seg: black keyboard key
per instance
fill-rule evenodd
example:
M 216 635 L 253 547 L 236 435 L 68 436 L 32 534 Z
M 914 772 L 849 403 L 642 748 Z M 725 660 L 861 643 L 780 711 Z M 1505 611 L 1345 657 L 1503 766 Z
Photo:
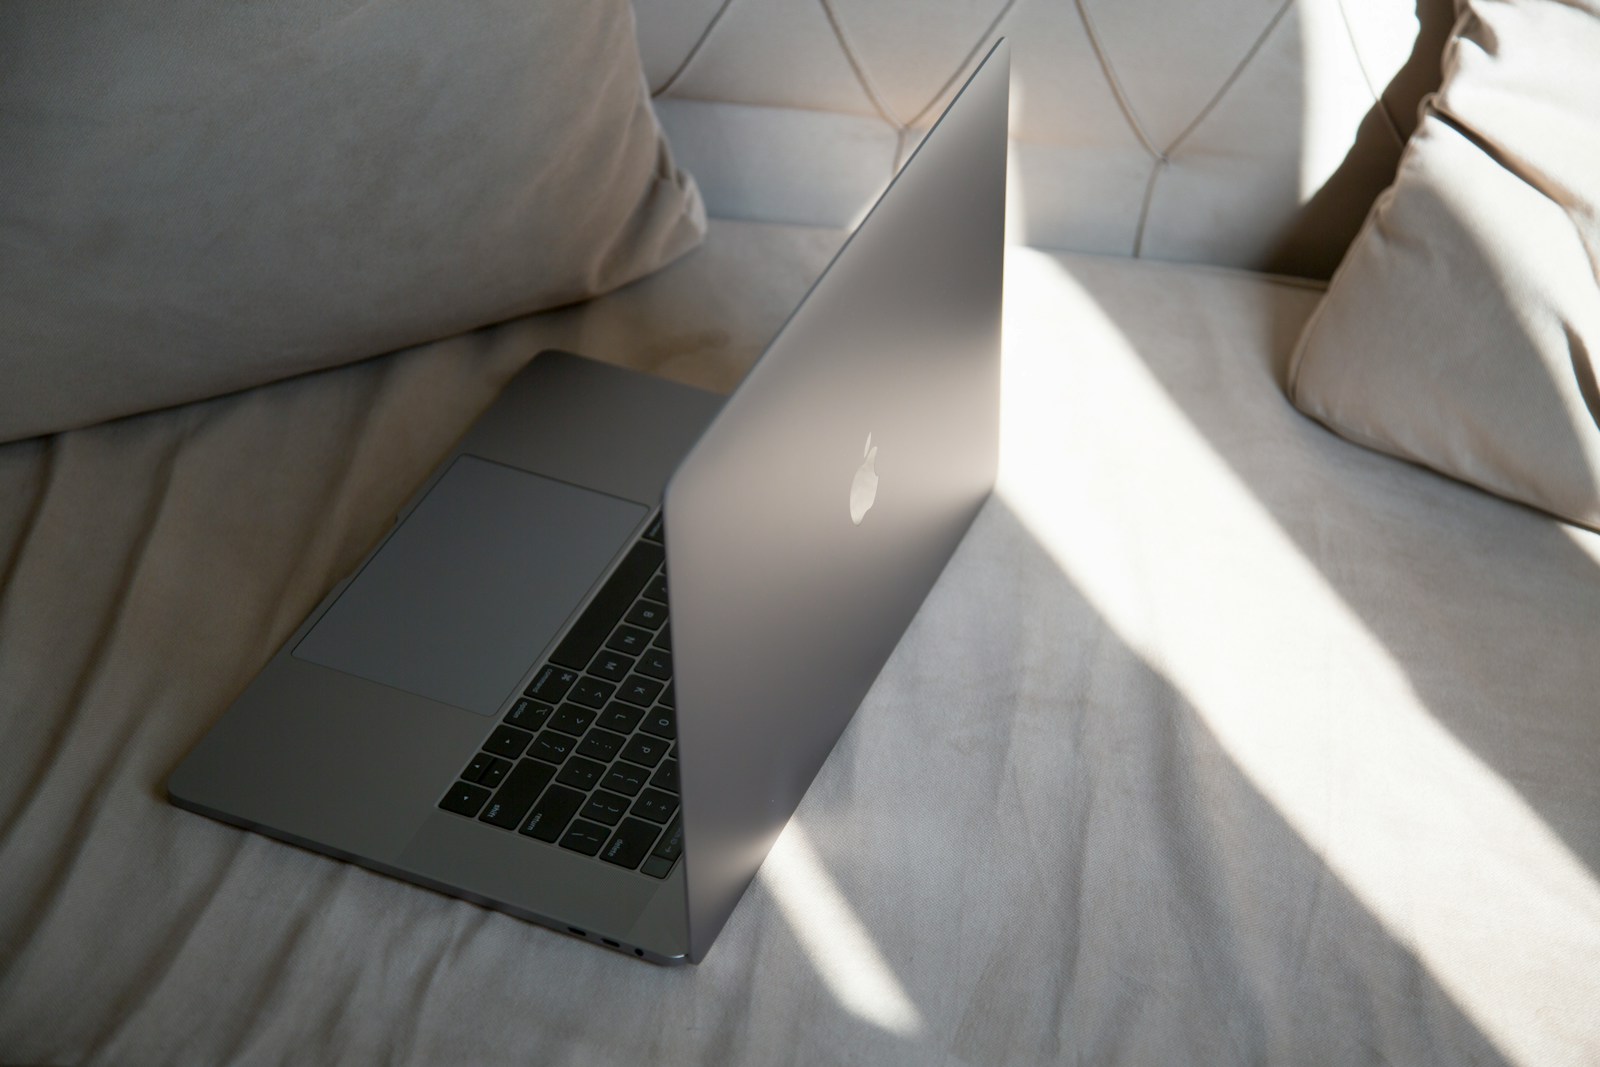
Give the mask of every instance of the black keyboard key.
M 625 734 L 634 731 L 644 714 L 644 709 L 619 702 L 613 702 L 601 714 L 598 721 L 600 726 Z
M 664 623 L 667 617 L 667 610 L 665 606 L 649 600 L 640 600 L 630 609 L 625 617 L 626 622 L 635 626 L 651 629 L 657 629 Z
M 621 754 L 622 758 L 649 767 L 654 767 L 661 759 L 668 747 L 668 743 L 660 739 L 644 735 L 635 735 L 626 744 Z
M 682 852 L 683 836 L 681 818 L 674 820 L 652 851 L 652 855 L 671 861 L 675 861 Z
M 484 772 L 495 758 L 486 752 L 478 752 L 462 773 L 459 777 L 469 782 L 479 782 Z
M 530 732 L 503 725 L 495 729 L 483 746 L 484 750 L 498 756 L 509 759 L 515 759 L 521 755 L 534 736 Z
M 647 630 L 624 624 L 618 627 L 606 644 L 608 648 L 630 655 L 640 655 L 651 643 L 651 633 Z
M 475 817 L 492 794 L 490 789 L 470 783 L 457 781 L 438 805 L 442 809 L 469 817 Z
M 522 834 L 553 844 L 582 805 L 584 797 L 582 793 L 553 784 L 535 806 L 520 830 Z
M 638 661 L 636 670 L 641 674 L 665 683 L 671 678 L 672 672 L 671 654 L 662 649 L 652 649 L 645 652 Z
M 479 784 L 491 789 L 497 788 L 513 765 L 510 761 L 494 757 L 489 757 L 490 762 L 479 779 Z
M 670 708 L 675 708 L 675 683 L 669 682 L 658 698 L 658 703 Z
M 652 786 L 675 793 L 679 792 L 678 761 L 674 759 L 668 759 L 659 766 L 650 780 Z
M 637 819 L 629 818 L 622 822 L 600 856 L 606 861 L 630 869 L 636 868 L 649 852 L 659 833 L 659 827 Z
M 640 872 L 656 878 L 664 878 L 670 873 L 674 862 L 655 855 L 648 856 L 640 868 Z
M 553 763 L 559 763 L 566 759 L 576 743 L 574 739 L 558 732 L 546 730 L 537 737 L 529 749 L 528 755 Z
M 563 705 L 551 719 L 549 724 L 551 728 L 577 737 L 581 736 L 593 722 L 597 713 L 591 709 L 569 703 Z
M 652 642 L 653 646 L 670 652 L 672 647 L 671 632 L 670 625 L 663 627 Z
M 647 819 L 658 824 L 665 824 L 678 809 L 678 797 L 655 789 L 646 789 L 633 804 L 631 814 Z
M 548 664 L 537 671 L 523 695 L 554 705 L 563 699 L 570 688 L 579 679 L 579 671 Z
M 663 689 L 661 682 L 635 674 L 628 677 L 616 692 L 619 699 L 644 707 L 650 706 Z
M 644 769 L 630 765 L 624 762 L 615 763 L 600 784 L 606 789 L 631 797 L 636 796 L 645 785 L 647 773 Z
M 581 814 L 583 818 L 614 827 L 627 812 L 630 803 L 627 798 L 602 790 L 597 790 L 584 807 Z
M 665 573 L 658 573 L 647 585 L 642 595 L 647 598 L 664 603 L 668 603 L 667 588 L 667 581 Z
M 585 676 L 574 685 L 569 694 L 572 701 L 597 710 L 612 696 L 616 689 L 614 684 Z
M 519 822 L 554 775 L 553 768 L 532 760 L 523 760 L 517 764 L 480 816 L 480 820 L 507 829 L 515 829 Z
M 580 756 L 575 756 L 568 760 L 557 778 L 560 783 L 586 791 L 594 787 L 606 770 L 606 765 Z
M 524 697 L 518 699 L 506 716 L 504 721 L 508 724 L 535 732 L 542 727 L 553 709 L 551 705 Z
M 619 734 L 597 727 L 586 736 L 576 750 L 579 755 L 609 763 L 618 754 L 626 739 Z
M 579 670 L 587 666 L 613 628 L 664 559 L 664 549 L 659 545 L 641 541 L 632 548 L 550 657 L 552 662 Z
M 589 673 L 613 683 L 622 681 L 635 664 L 633 658 L 610 650 L 602 650 L 595 658 L 588 668 Z
M 643 731 L 666 740 L 672 740 L 676 737 L 675 720 L 675 712 L 670 708 L 658 707 L 647 713 L 641 727 Z
M 649 540 L 659 544 L 664 542 L 664 516 L 658 512 L 656 516 L 642 536 Z
M 561 847 L 590 856 L 596 855 L 605 844 L 609 831 L 605 826 L 579 820 L 573 823 L 572 827 L 560 842 Z

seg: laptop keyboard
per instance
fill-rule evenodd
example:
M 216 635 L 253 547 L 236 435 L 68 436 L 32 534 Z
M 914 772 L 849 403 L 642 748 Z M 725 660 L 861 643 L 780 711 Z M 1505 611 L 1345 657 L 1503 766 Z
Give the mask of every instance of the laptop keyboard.
M 671 648 L 661 521 L 659 514 L 487 738 L 438 805 L 443 809 L 542 842 L 658 878 L 668 875 L 682 851 Z

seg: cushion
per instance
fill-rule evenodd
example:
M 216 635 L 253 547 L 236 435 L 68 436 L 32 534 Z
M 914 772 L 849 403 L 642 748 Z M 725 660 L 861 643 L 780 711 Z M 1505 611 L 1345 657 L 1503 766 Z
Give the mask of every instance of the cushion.
M 1600 3 L 1539 0 L 1499 3 L 1468 0 L 1445 55 L 1445 80 L 1406 151 L 1396 182 L 1380 199 L 1301 340 L 1292 370 L 1291 394 L 1297 406 L 1354 441 L 1403 457 L 1591 528 L 1600 528 L 1600 393 L 1595 386 L 1600 327 Z
M 651 271 L 695 245 L 704 233 L 703 209 L 692 181 L 674 166 L 648 104 L 628 0 L 560 4 L 499 1 L 459 9 L 411 0 L 281 0 L 243 5 L 125 0 L 88 5 L 21 0 L 8 4 L 0 48 L 0 329 L 0 440 L 15 439 L 215 394 L 371 355 L 604 292 Z

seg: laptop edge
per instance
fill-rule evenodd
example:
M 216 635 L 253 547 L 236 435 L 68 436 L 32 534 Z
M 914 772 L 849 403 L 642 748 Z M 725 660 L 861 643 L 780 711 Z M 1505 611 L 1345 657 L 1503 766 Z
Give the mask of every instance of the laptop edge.
M 730 399 L 562 353 L 542 353 L 520 373 L 397 516 L 394 529 L 318 606 L 168 780 L 168 795 L 176 805 L 662 963 L 701 961 L 993 485 L 996 463 L 1008 66 L 1005 42 L 997 44 Z M 575 618 L 663 500 L 676 674 L 684 857 L 661 882 L 438 810 L 439 793 L 496 722 L 498 712 L 420 695 L 427 683 L 399 687 L 310 660 L 297 651 L 404 528 L 435 489 L 501 470 L 529 508 L 571 499 L 597 516 L 575 536 L 616 555 L 558 617 Z M 880 490 L 857 524 L 858 476 L 871 456 Z M 554 626 L 530 646 L 552 648 L 565 626 Z

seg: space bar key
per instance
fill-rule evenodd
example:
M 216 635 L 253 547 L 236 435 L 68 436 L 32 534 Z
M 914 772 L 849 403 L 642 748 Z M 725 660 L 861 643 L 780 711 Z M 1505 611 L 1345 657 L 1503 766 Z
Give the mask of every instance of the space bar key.
M 553 663 L 578 670 L 586 668 L 623 614 L 633 602 L 664 559 L 664 548 L 641 540 L 628 554 L 549 658 Z

